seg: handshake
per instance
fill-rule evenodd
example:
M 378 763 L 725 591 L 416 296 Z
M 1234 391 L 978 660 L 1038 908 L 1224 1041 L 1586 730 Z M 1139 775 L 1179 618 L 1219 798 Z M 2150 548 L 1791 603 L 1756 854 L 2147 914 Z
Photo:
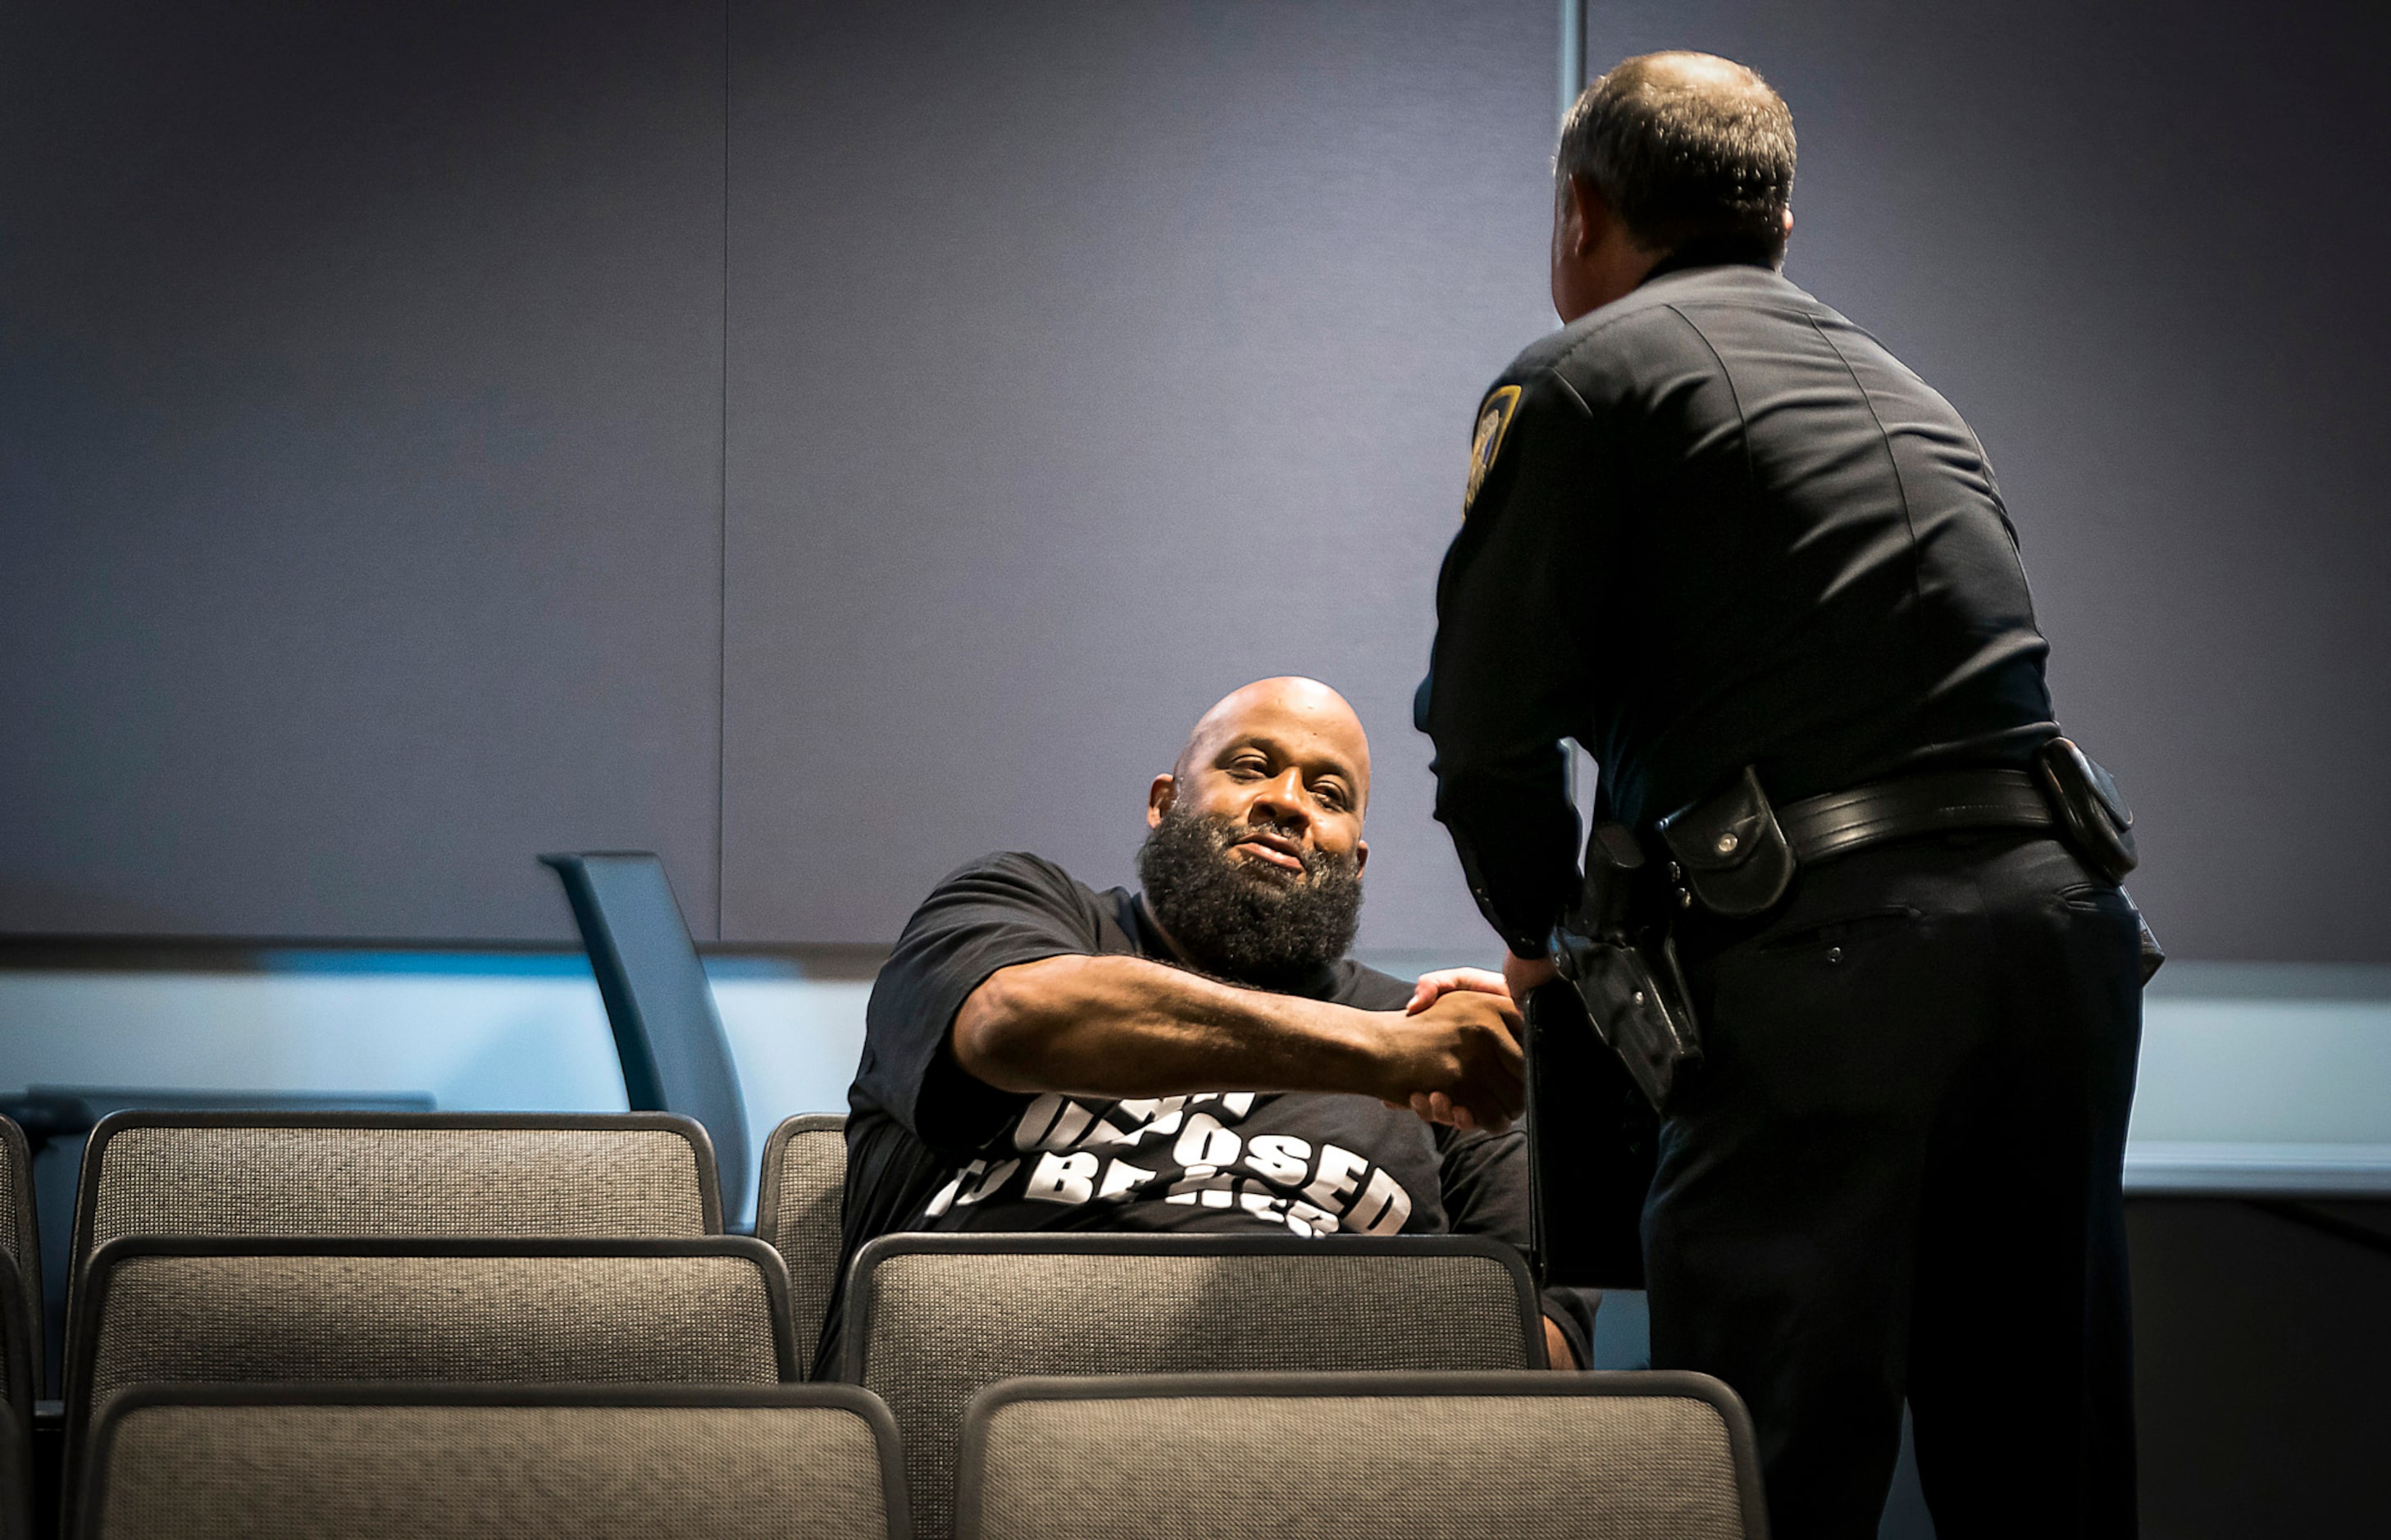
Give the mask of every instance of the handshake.
M 1471 967 L 1442 970 L 1421 976 L 1403 1013 L 1382 1013 L 1389 1020 L 1381 1053 L 1393 1093 L 1381 1097 L 1389 1106 L 1409 1108 L 1422 1119 L 1467 1130 L 1505 1131 L 1522 1110 L 1526 1099 L 1521 1011 L 1514 997 L 1515 982 L 1520 994 L 1553 977 L 1549 964 L 1514 958 L 1501 974 Z

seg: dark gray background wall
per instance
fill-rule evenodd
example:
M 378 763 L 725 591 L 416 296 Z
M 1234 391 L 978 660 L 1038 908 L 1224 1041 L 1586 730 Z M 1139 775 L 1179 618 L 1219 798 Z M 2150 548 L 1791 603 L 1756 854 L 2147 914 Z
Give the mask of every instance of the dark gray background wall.
M 664 851 L 696 924 L 714 929 L 718 714 L 724 47 L 720 11 L 657 5 L 168 4 L 147 0 L 7 0 L 0 28 L 0 928 L 451 937 L 567 933 L 570 924 L 535 850 L 627 844 Z
M 1369 938 L 1380 944 L 1475 943 L 1481 929 L 1429 807 L 1425 746 L 1408 728 L 1409 693 L 1426 662 L 1435 565 L 1457 522 L 1467 421 L 1487 379 L 1550 318 L 1538 278 L 1557 52 L 1552 6 L 1128 6 L 1093 1 L 1015 6 L 899 5 L 818 14 L 756 3 L 734 8 L 730 654 L 725 920 L 731 936 L 886 939 L 939 874 L 991 848 L 1037 848 L 1099 884 L 1128 880 L 1149 783 L 1206 705 L 1248 678 L 1315 673 L 1352 696 L 1376 748 Z
M 536 849 L 645 845 L 665 852 L 699 933 L 746 940 L 884 940 L 939 872 L 983 848 L 1027 845 L 1105 882 L 1125 877 L 1144 781 L 1211 697 L 1253 674 L 1300 668 L 1346 688 L 1375 731 L 1379 774 L 1366 945 L 1490 947 L 1456 884 L 1405 717 L 1478 390 L 1549 317 L 1542 291 L 1557 17 L 1546 0 L 1504 5 L 550 6 L 11 4 L 0 32 L 0 928 L 458 937 L 563 934 Z M 2390 734 L 2391 536 L 2372 487 L 2387 311 L 2368 289 L 2386 215 L 2364 191 L 2391 145 L 2374 13 L 2365 7 L 1683 3 L 1596 5 L 1590 58 L 1686 43 L 1745 57 L 1792 100 L 1804 147 L 1791 275 L 1882 335 L 1971 415 L 1993 452 L 2023 536 L 2068 725 L 2117 770 L 2145 815 L 2139 897 L 2179 953 L 2217 957 L 2390 959 L 2391 832 L 2364 814 Z

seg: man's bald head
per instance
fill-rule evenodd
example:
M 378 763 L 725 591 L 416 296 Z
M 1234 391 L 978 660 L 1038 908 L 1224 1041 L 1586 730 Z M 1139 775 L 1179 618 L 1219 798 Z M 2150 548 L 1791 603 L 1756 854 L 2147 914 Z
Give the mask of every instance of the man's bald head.
M 1157 776 L 1149 788 L 1147 837 L 1137 862 L 1150 913 L 1183 957 L 1221 976 L 1273 988 L 1343 955 L 1356 935 L 1367 845 L 1359 837 L 1370 775 L 1367 739 L 1349 702 L 1318 680 L 1286 676 L 1257 681 L 1227 695 L 1200 718 L 1170 772 Z
M 1663 254 L 1696 242 L 1720 247 L 1722 259 L 1781 263 L 1789 227 L 1797 145 L 1789 108 L 1759 74 L 1739 63 L 1707 54 L 1674 50 L 1629 58 L 1588 86 L 1564 123 L 1556 165 L 1559 175 L 1583 179 L 1597 190 L 1639 246 Z
M 1370 770 L 1369 747 L 1358 715 L 1340 693 L 1316 679 L 1297 676 L 1281 676 L 1256 681 L 1231 692 L 1205 712 L 1196 724 L 1173 766 L 1172 776 L 1184 780 L 1193 767 L 1208 762 L 1225 744 L 1260 732 L 1284 740 L 1289 747 L 1305 746 L 1319 755 L 1342 758 L 1351 772 L 1353 811 L 1358 815 L 1367 802 Z

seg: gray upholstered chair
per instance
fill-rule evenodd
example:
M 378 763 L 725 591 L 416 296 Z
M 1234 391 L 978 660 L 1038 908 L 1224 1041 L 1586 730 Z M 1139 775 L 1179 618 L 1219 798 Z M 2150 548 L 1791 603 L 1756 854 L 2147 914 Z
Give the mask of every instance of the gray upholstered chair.
M 893 1427 L 885 1409 L 852 1387 L 693 1388 L 145 1386 L 114 1399 L 96 1426 L 73 1534 L 91 1540 L 172 1535 L 180 1540 L 289 1540 L 327 1535 L 490 1540 L 563 1534 L 593 1540 L 903 1540 L 907 1531 Z
M 19 1304 L 23 1292 L 16 1269 L 5 1255 L 0 1255 L 0 1374 L 5 1374 L 5 1383 L 0 1383 L 0 1540 L 17 1540 L 31 1521 L 30 1473 L 32 1467 L 31 1431 L 34 1395 L 32 1382 L 41 1362 L 40 1342 L 23 1324 Z
M 911 1504 L 918 1534 L 939 1540 L 950 1533 L 956 1436 L 969 1398 L 989 1383 L 1023 1375 L 1107 1375 L 1211 1370 L 1465 1370 L 1541 1368 L 1545 1359 L 1538 1303 L 1522 1259 L 1512 1248 L 1482 1237 L 1325 1237 L 1079 1234 L 898 1234 L 872 1240 L 856 1259 L 847 1301 L 840 1378 L 870 1388 L 889 1405 L 903 1437 Z
M 71 1464 L 101 1402 L 128 1386 L 148 1382 L 436 1381 L 775 1384 L 798 1378 L 798 1360 L 787 1320 L 785 1273 L 776 1252 L 749 1237 L 614 1241 L 515 1239 L 292 1240 L 130 1236 L 107 1244 L 91 1257 L 67 1349 L 67 1434 Z
M 833 1288 L 842 1248 L 842 1220 L 846 1165 L 845 1116 L 834 1114 L 804 1114 L 785 1119 L 769 1135 L 763 1148 L 756 1235 L 781 1253 L 789 1272 L 793 1323 L 801 1353 L 810 1360 Z
M 30 1424 L 33 1402 L 40 1397 L 43 1358 L 42 1261 L 36 1225 L 30 1150 L 22 1130 L 11 1119 L 0 1117 L 0 1403 L 14 1414 L 14 1439 L 22 1440 Z
M 40 1284 L 42 1263 L 35 1226 L 30 1151 L 21 1129 L 11 1119 L 0 1117 L 0 1540 L 20 1540 L 32 1528 L 30 1480 L 31 1452 L 29 1441 L 34 1402 L 39 1398 L 43 1359 L 43 1323 Z
M 1762 1540 L 1765 1528 L 1754 1441 L 1744 1407 L 1722 1382 L 1682 1373 L 1567 1374 L 1514 1373 L 1192 1375 L 1004 1381 L 977 1394 L 963 1418 L 955 1533 L 961 1540 L 1110 1540 L 1125 1534 L 1170 1534 L 1178 1540 L 1238 1540 L 1260 1534 L 1304 1535 L 1309 1540 L 1439 1540 L 1473 1534 L 1525 1540 Z
M 33 1155 L 24 1140 L 24 1129 L 0 1116 L 0 1400 L 13 1407 L 21 1429 L 41 1395 L 41 1230 L 33 1218 Z
M 5 1400 L 0 1400 L 0 1540 L 26 1540 L 32 1531 L 30 1455 L 25 1426 Z
M 72 1249 L 76 1273 L 97 1247 L 126 1236 L 514 1236 L 675 1238 L 720 1234 L 722 1227 L 717 1171 L 705 1132 L 691 1119 L 662 1112 L 604 1115 L 380 1114 L 132 1111 L 110 1115 L 96 1126 L 84 1148 Z

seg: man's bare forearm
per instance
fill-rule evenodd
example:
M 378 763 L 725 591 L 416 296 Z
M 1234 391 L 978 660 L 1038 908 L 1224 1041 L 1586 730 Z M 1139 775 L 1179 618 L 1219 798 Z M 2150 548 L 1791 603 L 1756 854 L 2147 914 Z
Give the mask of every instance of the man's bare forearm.
M 1135 957 L 1068 955 L 1002 969 L 973 992 L 958 1014 L 953 1033 L 957 1060 L 968 1073 L 1002 1090 L 1121 1097 L 1169 1094 L 1195 1089 L 1363 1092 L 1380 1095 L 1389 1080 L 1383 1049 L 1384 1028 L 1376 1014 L 1330 1003 L 1230 986 L 1168 965 Z
M 1409 1011 L 1370 1012 L 1325 1002 L 1230 986 L 1143 958 L 1073 954 L 1002 969 L 968 996 L 952 1027 L 955 1058 L 967 1073 L 1003 1091 L 1125 1097 L 1240 1090 L 1354 1093 L 1429 1108 L 1439 1119 L 1499 1128 L 1517 1113 L 1523 1098 L 1517 1013 L 1507 997 L 1454 988 Z M 1448 1118 L 1435 1108 L 1449 1105 L 1469 1116 Z

